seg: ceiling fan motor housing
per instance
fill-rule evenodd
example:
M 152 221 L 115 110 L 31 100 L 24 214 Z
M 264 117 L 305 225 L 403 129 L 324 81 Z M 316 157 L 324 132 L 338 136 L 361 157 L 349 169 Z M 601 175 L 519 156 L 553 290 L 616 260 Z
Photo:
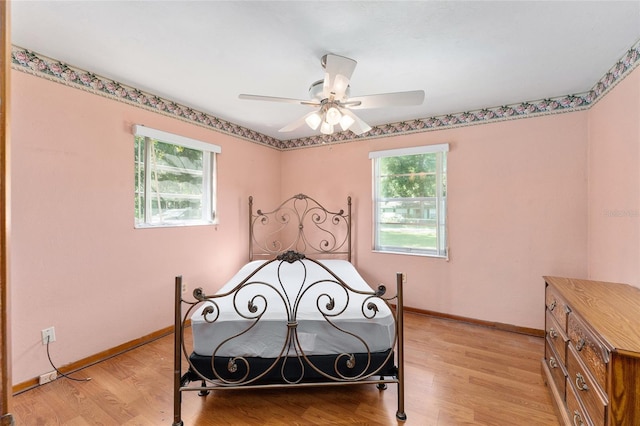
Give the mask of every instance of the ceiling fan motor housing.
M 309 96 L 312 100 L 316 100 L 321 101 L 325 99 L 323 92 L 324 80 L 319 80 L 311 84 L 309 88 Z M 350 95 L 350 86 L 347 86 L 343 100 L 347 99 Z

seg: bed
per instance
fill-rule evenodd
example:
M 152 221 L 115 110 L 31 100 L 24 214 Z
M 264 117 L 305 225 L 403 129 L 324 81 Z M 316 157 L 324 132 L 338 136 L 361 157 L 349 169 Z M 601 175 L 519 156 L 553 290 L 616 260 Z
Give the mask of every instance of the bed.
M 386 296 L 386 286 L 380 285 L 375 289 L 368 285 L 351 262 L 351 197 L 347 199 L 346 209 L 330 211 L 308 195 L 296 194 L 271 211 L 254 210 L 253 198 L 249 196 L 249 261 L 215 293 L 209 294 L 202 288 L 194 289 L 191 297 L 184 298 L 182 276 L 175 277 L 174 408 L 174 426 L 182 425 L 181 412 L 182 392 L 197 391 L 204 397 L 212 390 L 351 385 L 369 383 L 384 391 L 389 383 L 397 384 L 397 418 L 404 421 L 403 311 L 402 289 L 404 274 L 395 273 L 396 295 Z M 186 358 L 186 373 L 181 367 Z

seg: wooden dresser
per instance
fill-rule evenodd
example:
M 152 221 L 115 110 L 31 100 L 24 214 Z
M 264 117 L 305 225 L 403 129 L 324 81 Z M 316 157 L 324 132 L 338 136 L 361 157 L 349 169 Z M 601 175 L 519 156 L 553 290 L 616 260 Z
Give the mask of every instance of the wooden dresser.
M 640 425 L 640 288 L 623 284 L 545 276 L 545 327 L 546 333 L 545 357 L 542 363 L 543 377 L 549 388 L 559 416 L 564 424 L 578 426 L 585 425 Z

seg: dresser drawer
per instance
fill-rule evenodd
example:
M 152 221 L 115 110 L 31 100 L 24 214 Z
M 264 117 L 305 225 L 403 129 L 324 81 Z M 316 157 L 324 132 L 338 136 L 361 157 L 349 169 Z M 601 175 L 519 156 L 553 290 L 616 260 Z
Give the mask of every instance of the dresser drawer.
M 552 313 L 547 310 L 546 315 L 545 323 L 546 335 L 547 339 L 552 343 L 556 351 L 558 357 L 562 364 L 566 364 L 566 347 L 568 339 L 564 330 L 560 327 Z
M 568 377 L 566 387 L 566 406 L 570 420 L 571 418 L 573 426 L 593 426 L 593 423 L 586 413 L 575 393 L 573 387 L 569 381 L 570 380 Z
M 593 335 L 584 325 L 580 319 L 575 314 L 569 314 L 568 319 L 567 333 L 570 340 L 569 346 L 574 348 L 578 356 L 589 370 L 602 389 L 606 389 L 607 379 L 607 364 L 610 358 L 609 353 L 603 345 Z
M 601 388 L 593 379 L 584 364 L 579 360 L 577 352 L 573 347 L 569 347 L 567 353 L 567 366 L 568 380 L 577 398 L 582 401 L 582 404 L 590 419 L 596 424 L 604 424 L 608 402 Z M 569 394 L 569 388 L 566 393 Z
M 555 350 L 553 344 L 549 340 L 548 335 L 545 341 L 545 362 L 550 372 L 553 379 L 553 382 L 560 396 L 564 398 L 565 394 L 566 379 L 567 375 L 564 363 L 559 361 L 559 357 Z
M 545 293 L 545 298 L 546 308 L 556 320 L 559 326 L 562 330 L 566 330 L 567 322 L 567 310 L 568 308 L 566 304 L 553 287 L 547 285 Z

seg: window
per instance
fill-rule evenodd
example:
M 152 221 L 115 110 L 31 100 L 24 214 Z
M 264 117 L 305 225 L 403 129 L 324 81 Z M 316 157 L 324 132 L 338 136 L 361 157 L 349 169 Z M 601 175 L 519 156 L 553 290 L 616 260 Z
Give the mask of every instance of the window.
M 216 153 L 222 152 L 219 146 L 218 146 L 138 125 L 134 127 L 135 141 L 135 227 L 197 225 L 216 223 Z
M 443 257 L 447 257 L 446 214 L 446 158 L 448 150 L 448 143 L 428 146 L 373 152 L 369 155 L 373 162 L 374 230 L 374 250 L 384 252 L 409 253 Z

